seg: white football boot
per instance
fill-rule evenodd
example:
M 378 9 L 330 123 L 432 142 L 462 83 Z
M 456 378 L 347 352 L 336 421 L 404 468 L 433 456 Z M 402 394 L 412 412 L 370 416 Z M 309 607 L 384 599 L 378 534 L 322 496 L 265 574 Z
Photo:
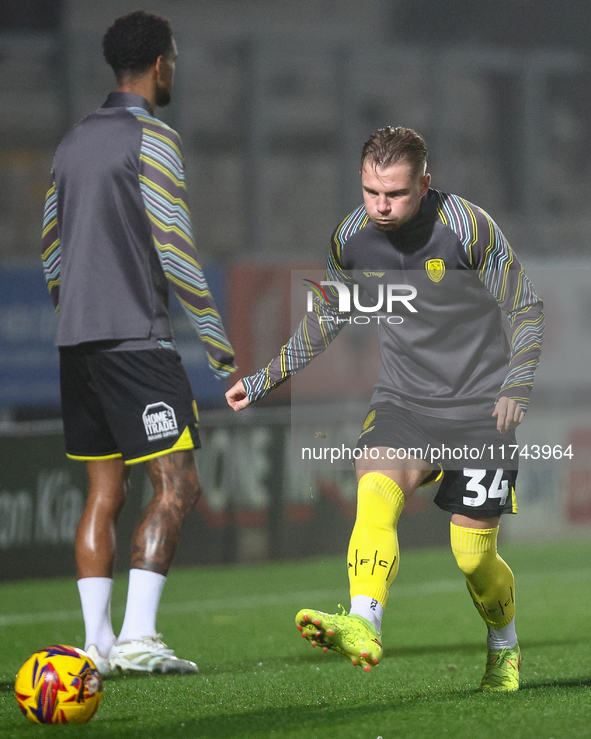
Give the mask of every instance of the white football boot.
M 109 662 L 113 667 L 117 667 L 124 671 L 130 670 L 143 672 L 164 674 L 171 673 L 190 674 L 199 672 L 197 665 L 193 662 L 176 657 L 173 650 L 168 648 L 161 638 L 161 634 L 151 635 L 138 640 L 125 641 L 120 644 L 114 644 L 109 653 Z
M 111 664 L 110 659 L 101 655 L 96 645 L 92 644 L 85 650 L 85 652 L 95 664 L 99 674 L 103 677 L 107 677 L 111 676 L 117 672 L 116 668 Z

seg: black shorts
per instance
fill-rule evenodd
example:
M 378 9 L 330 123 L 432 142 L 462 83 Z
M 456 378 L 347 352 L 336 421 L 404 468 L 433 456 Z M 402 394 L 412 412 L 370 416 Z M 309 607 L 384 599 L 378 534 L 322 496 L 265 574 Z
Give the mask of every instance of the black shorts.
M 489 518 L 505 513 L 517 513 L 515 487 L 518 457 L 515 453 L 515 433 L 513 429 L 502 435 L 497 431 L 495 418 L 481 418 L 471 421 L 460 421 L 427 416 L 388 404 L 380 404 L 369 410 L 356 446 L 359 450 L 383 447 L 397 451 L 390 461 L 385 461 L 382 469 L 395 468 L 404 463 L 397 460 L 417 458 L 425 459 L 435 470 L 424 480 L 423 485 L 442 479 L 434 502 L 444 510 L 474 518 Z
M 85 461 L 121 458 L 128 464 L 143 462 L 170 452 L 199 448 L 198 413 L 190 385 L 177 351 L 166 349 L 151 349 L 128 351 L 106 351 L 95 346 L 60 347 L 60 374 L 62 409 L 67 457 Z

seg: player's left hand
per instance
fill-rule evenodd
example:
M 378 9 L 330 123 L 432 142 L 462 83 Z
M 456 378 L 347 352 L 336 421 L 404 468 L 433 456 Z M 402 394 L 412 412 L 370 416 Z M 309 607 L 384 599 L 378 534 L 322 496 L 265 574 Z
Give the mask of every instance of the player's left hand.
M 501 396 L 497 402 L 492 416 L 497 418 L 497 429 L 503 436 L 509 430 L 517 427 L 523 421 L 525 414 L 523 410 L 515 400 L 505 396 Z

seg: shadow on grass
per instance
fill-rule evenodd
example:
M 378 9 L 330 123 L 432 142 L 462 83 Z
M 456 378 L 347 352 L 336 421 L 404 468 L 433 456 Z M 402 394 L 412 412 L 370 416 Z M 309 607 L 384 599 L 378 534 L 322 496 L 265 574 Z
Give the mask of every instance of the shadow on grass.
M 300 666 L 329 666 L 333 661 L 337 664 L 342 664 L 343 657 L 332 652 L 324 654 L 319 650 L 310 650 L 305 654 L 284 656 L 266 660 L 263 664 L 256 663 L 253 659 L 225 663 L 220 666 L 208 665 L 200 667 L 198 675 L 180 675 L 172 673 L 167 675 L 154 675 L 144 672 L 121 672 L 104 679 L 111 683 L 129 680 L 136 681 L 159 679 L 199 681 L 201 677 L 239 673 L 246 674 L 258 672 L 263 673 L 269 670 L 296 668 Z M 398 658 L 455 653 L 483 656 L 485 648 L 483 642 L 442 645 L 431 645 L 399 647 L 389 647 L 384 649 L 384 656 L 388 658 Z M 549 687 L 591 687 L 591 677 L 586 676 L 578 678 L 568 678 L 542 682 L 529 681 L 522 683 L 522 689 L 527 690 Z M 568 646 L 591 642 L 591 637 L 585 638 L 555 639 L 528 641 L 522 642 L 522 648 L 526 655 L 532 650 L 545 647 Z M 14 691 L 14 681 L 0 682 L 0 693 Z
M 391 712 L 396 707 L 390 703 L 346 707 L 273 707 L 257 711 L 205 717 L 193 719 L 183 719 L 183 726 L 167 724 L 142 728 L 142 736 L 146 739 L 182 736 L 194 738 L 229 739 L 233 737 L 268 736 L 273 732 L 282 737 L 291 730 L 297 729 L 304 734 L 308 728 L 311 736 L 317 736 L 322 734 L 323 727 L 334 729 L 335 726 L 349 726 L 363 717 L 363 724 L 367 726 L 370 721 L 379 721 L 380 716 Z M 112 737 L 117 735 L 117 726 L 104 726 Z
M 481 654 L 486 650 L 485 641 L 477 643 L 446 644 L 400 647 L 386 647 L 384 650 L 384 656 L 389 657 L 398 657 L 430 655 L 453 652 L 467 654 Z M 526 640 L 520 643 L 522 651 L 526 653 L 537 648 L 541 648 L 557 646 L 571 646 L 586 643 L 591 643 L 591 635 L 590 637 L 561 639 L 552 638 L 545 640 L 536 640 L 534 641 Z
M 559 678 L 552 680 L 543 682 L 539 681 L 522 681 L 520 688 L 520 691 L 529 690 L 533 690 L 545 688 L 569 688 L 584 687 L 591 688 L 591 677 L 586 676 L 586 677 L 561 679 Z
M 317 705 L 272 707 L 258 710 L 240 712 L 238 707 L 232 712 L 220 715 L 198 717 L 182 716 L 169 717 L 165 723 L 152 725 L 138 724 L 143 739 L 170 739 L 177 737 L 196 739 L 231 739 L 236 737 L 267 736 L 276 731 L 279 737 L 296 730 L 305 736 L 308 730 L 311 736 L 321 736 L 324 728 L 343 727 L 343 735 L 351 736 L 346 730 L 358 725 L 366 731 L 368 727 L 377 725 L 388 717 L 402 716 L 415 706 L 424 706 L 427 699 L 429 703 L 450 704 L 460 701 L 477 701 L 477 706 L 492 699 L 498 701 L 518 699 L 519 694 L 479 694 L 475 690 L 450 687 L 428 695 L 421 689 L 404 696 L 393 695 L 392 699 L 375 703 L 362 702 L 349 706 L 329 706 L 319 701 Z M 101 722 L 99 713 L 98 720 L 92 722 L 86 730 L 87 737 L 103 737 L 107 735 L 113 739 L 127 739 L 134 728 L 129 719 L 114 717 Z M 591 678 L 572 678 L 541 682 L 528 682 L 522 686 L 525 691 L 549 688 L 568 688 L 591 687 Z M 147 675 L 129 675 L 127 679 L 150 679 Z M 158 676 L 151 679 L 179 679 L 178 676 Z M 2 689 L 13 688 L 9 683 L 2 683 Z M 187 704 L 187 713 L 191 713 L 191 706 Z M 14 727 L 22 725 L 14 719 Z M 198 704 L 192 711 L 199 712 Z
M 267 735 L 274 730 L 280 735 L 296 729 L 304 733 L 308 727 L 312 736 L 322 735 L 322 727 L 349 726 L 361 720 L 365 728 L 378 722 L 383 715 L 405 712 L 414 705 L 424 705 L 426 696 L 422 690 L 403 697 L 393 696 L 392 701 L 370 704 L 365 703 L 352 706 L 312 706 L 272 708 L 251 712 L 229 714 L 184 720 L 183 729 L 167 725 L 161 725 L 151 733 L 145 735 L 146 739 L 157 737 L 189 736 L 201 739 L 228 739 L 240 736 L 262 736 L 262 731 Z M 434 703 L 447 703 L 462 700 L 515 700 L 520 694 L 483 694 L 471 689 L 455 689 L 451 687 L 436 694 L 429 694 L 428 701 Z M 522 686 L 527 691 L 546 688 L 566 688 L 591 687 L 591 677 L 560 679 L 544 682 L 528 682 Z
M 253 673 L 268 669 L 294 668 L 300 666 L 327 666 L 334 660 L 336 664 L 342 662 L 343 657 L 332 651 L 324 654 L 320 648 L 312 649 L 308 645 L 304 645 L 303 652 L 297 655 L 286 655 L 270 659 L 265 659 L 262 665 L 257 663 L 254 659 L 231 662 L 225 662 L 218 666 L 201 663 L 199 675 L 208 676 L 236 673 Z M 479 656 L 485 659 L 486 645 L 484 640 L 477 643 L 445 644 L 397 647 L 393 646 L 384 648 L 384 656 L 388 658 L 408 658 L 418 656 L 434 656 L 442 654 L 459 654 Z M 527 654 L 538 648 L 570 646 L 591 642 L 591 636 L 587 638 L 551 639 L 520 642 L 527 660 Z
M 274 730 L 280 737 L 290 730 L 310 731 L 310 736 L 321 734 L 323 727 L 346 726 L 363 716 L 364 723 L 372 720 L 379 721 L 380 716 L 392 711 L 392 704 L 337 708 L 321 707 L 271 707 L 257 711 L 196 718 L 190 716 L 170 718 L 164 723 L 147 725 L 140 720 L 135 727 L 127 719 L 112 718 L 101 722 L 100 713 L 83 729 L 86 737 L 110 737 L 114 739 L 126 739 L 130 736 L 140 736 L 144 739 L 169 739 L 177 736 L 186 739 L 229 739 L 234 737 L 267 736 Z M 16 736 L 27 736 L 31 727 L 15 710 L 14 719 L 4 723 L 1 729 L 16 731 Z

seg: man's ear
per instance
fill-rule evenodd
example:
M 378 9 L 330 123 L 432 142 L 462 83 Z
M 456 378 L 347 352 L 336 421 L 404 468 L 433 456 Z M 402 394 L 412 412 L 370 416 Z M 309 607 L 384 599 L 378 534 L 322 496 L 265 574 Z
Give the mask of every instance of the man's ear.
M 431 180 L 431 175 L 427 172 L 421 179 L 420 193 L 421 197 L 425 195 L 429 189 Z
M 164 63 L 164 56 L 160 55 L 155 62 L 153 67 L 156 79 L 160 79 L 162 72 L 162 67 Z

